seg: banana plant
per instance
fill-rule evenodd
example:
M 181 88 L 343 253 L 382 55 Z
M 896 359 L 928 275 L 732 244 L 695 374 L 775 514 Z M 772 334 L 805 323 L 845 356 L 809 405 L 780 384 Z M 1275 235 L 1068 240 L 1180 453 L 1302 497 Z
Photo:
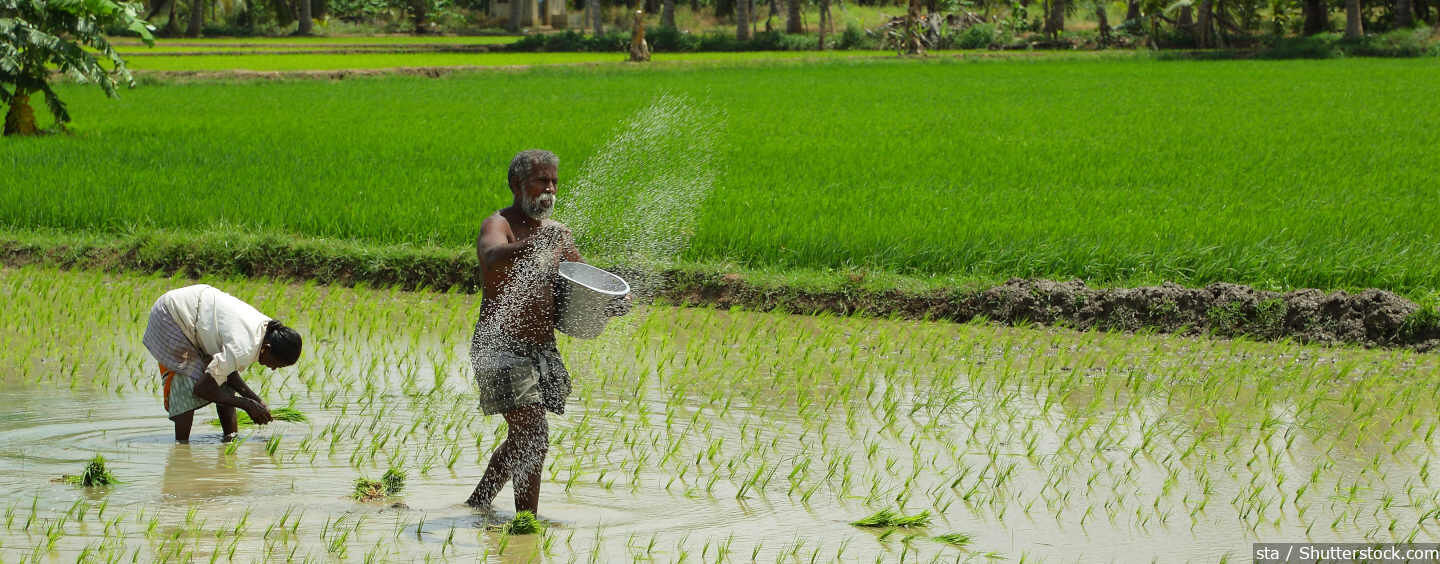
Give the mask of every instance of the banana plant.
M 138 4 L 121 3 L 110 0 L 0 0 L 0 103 L 9 106 L 4 123 L 3 135 L 39 135 L 30 101 L 31 94 L 41 93 L 59 129 L 72 120 L 67 107 L 50 85 L 55 73 L 63 74 L 78 82 L 94 82 L 110 97 L 117 97 L 117 85 L 123 83 L 133 88 L 134 81 L 125 63 L 106 38 L 104 30 L 119 28 L 138 34 L 147 45 L 153 45 L 152 29 L 136 15 L 142 10 Z M 112 70 L 106 70 L 98 57 L 108 60 Z

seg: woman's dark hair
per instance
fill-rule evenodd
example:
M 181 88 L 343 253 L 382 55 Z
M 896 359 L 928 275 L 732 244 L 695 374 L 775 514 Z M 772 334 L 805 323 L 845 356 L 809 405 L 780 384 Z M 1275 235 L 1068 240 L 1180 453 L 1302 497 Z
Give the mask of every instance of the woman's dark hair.
M 302 337 L 297 331 L 276 320 L 272 320 L 267 324 L 264 339 L 264 343 L 269 346 L 270 357 L 286 366 L 292 365 L 297 362 L 302 350 Z

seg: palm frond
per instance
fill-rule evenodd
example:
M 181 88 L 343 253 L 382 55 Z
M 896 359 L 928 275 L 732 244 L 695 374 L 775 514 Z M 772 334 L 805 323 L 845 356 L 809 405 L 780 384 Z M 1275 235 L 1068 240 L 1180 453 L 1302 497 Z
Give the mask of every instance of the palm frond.
M 71 117 L 65 104 L 47 83 L 41 82 L 40 89 L 43 93 L 47 106 L 57 123 L 63 124 L 71 122 Z
M 1165 7 L 1162 11 L 1166 14 L 1172 14 L 1182 8 L 1191 7 L 1194 5 L 1193 0 L 1176 0 Z

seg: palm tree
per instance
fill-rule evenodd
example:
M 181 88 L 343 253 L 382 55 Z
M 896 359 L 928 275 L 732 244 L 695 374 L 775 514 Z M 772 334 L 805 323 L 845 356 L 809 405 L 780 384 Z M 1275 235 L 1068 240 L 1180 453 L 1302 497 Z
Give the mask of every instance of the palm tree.
M 829 0 L 819 0 L 819 41 L 818 48 L 822 51 L 826 49 L 825 42 L 827 29 L 830 24 L 830 19 Z
M 298 25 L 296 35 L 311 35 L 313 30 L 312 0 L 299 0 L 300 6 Z
M 737 24 L 737 40 L 744 41 L 751 38 L 750 27 L 751 19 L 749 5 L 749 0 L 736 0 L 735 8 Z
M 903 34 L 904 46 L 904 54 L 911 55 L 924 55 L 925 51 L 920 36 L 920 16 L 921 0 L 910 0 L 904 22 L 905 29 Z
M 1402 28 L 1408 28 L 1413 26 L 1414 22 L 1412 3 L 1411 0 L 1397 0 L 1395 12 L 1395 26 Z
M 1310 36 L 1325 32 L 1328 25 L 1328 10 L 1323 0 L 1304 0 L 1302 5 L 1304 21 L 1302 34 L 1306 36 Z
M 1350 38 L 1362 38 L 1364 34 L 1362 18 L 1363 16 L 1360 0 L 1346 0 L 1345 4 L 1346 8 L 1346 24 L 1345 37 Z
M 1065 15 L 1066 9 L 1065 0 L 1049 0 L 1044 23 L 1043 33 L 1052 38 L 1056 38 L 1064 29 Z
M 203 0 L 191 0 L 190 7 L 189 21 L 186 33 L 186 36 L 194 38 L 200 36 L 202 28 L 205 8 Z
M 1108 15 L 1104 0 L 1097 0 L 1092 3 L 1092 7 L 1096 16 L 1097 22 L 1097 31 L 1099 32 L 1102 44 L 1107 44 L 1110 42 L 1112 29 L 1108 21 Z
M 675 0 L 663 0 L 661 18 L 661 26 L 665 28 L 672 29 L 676 28 L 675 19 Z
M 136 33 L 149 45 L 153 45 L 153 38 L 147 25 L 137 17 L 137 6 L 106 0 L 88 0 L 84 2 L 39 0 L 0 0 L 0 103 L 9 106 L 4 122 L 3 135 L 35 135 L 39 133 L 30 100 L 32 93 L 41 93 L 59 128 L 72 120 L 66 106 L 49 84 L 51 67 L 70 76 L 98 84 L 109 97 L 116 97 L 117 78 L 133 88 L 134 82 L 124 62 L 111 46 L 102 31 L 108 27 L 120 27 Z M 102 68 L 96 57 L 97 53 L 107 58 L 115 69 L 113 74 Z
M 1195 35 L 1197 48 L 1207 49 L 1215 47 L 1214 35 L 1214 7 L 1213 0 L 1201 0 L 1198 12 Z

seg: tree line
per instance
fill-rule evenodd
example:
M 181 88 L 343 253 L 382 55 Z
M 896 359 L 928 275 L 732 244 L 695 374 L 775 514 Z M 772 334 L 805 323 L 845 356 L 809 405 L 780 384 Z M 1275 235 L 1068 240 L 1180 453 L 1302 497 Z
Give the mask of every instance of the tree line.
M 1440 0 L 1123 0 L 1126 15 L 1118 23 L 1112 24 L 1106 0 L 850 0 L 858 6 L 887 5 L 904 9 L 905 26 L 917 26 L 926 15 L 961 13 L 1019 30 L 1036 31 L 1055 38 L 1066 31 L 1067 20 L 1084 17 L 1096 20 L 1101 35 L 1120 29 L 1139 29 L 1142 33 L 1177 32 L 1191 36 L 1199 48 L 1226 47 L 1226 37 L 1257 34 L 1310 36 L 1332 30 L 1331 15 L 1344 13 L 1343 35 L 1354 39 L 1370 31 L 1385 31 L 1429 24 L 1440 25 Z M 145 19 L 159 23 L 158 35 L 199 37 L 208 21 L 242 30 L 263 21 L 284 28 L 294 25 L 296 34 L 313 34 L 315 19 L 328 18 L 357 22 L 404 18 L 416 34 L 435 31 L 433 16 L 439 13 L 485 14 L 494 0 L 145 0 Z M 784 33 L 799 34 L 812 30 L 821 34 L 836 32 L 830 0 L 678 0 L 687 3 L 691 13 L 713 16 L 716 20 L 733 22 L 737 40 L 750 39 L 763 20 L 768 31 L 771 20 L 784 20 Z M 605 11 L 624 7 L 624 15 L 637 10 L 659 15 L 660 28 L 675 28 L 676 0 L 550 0 L 567 2 L 567 9 L 581 18 L 569 26 L 599 35 L 605 32 Z M 520 2 L 509 2 L 508 30 L 519 33 Z M 819 22 L 805 22 L 804 10 L 818 10 Z M 629 17 L 611 23 L 629 22 Z

